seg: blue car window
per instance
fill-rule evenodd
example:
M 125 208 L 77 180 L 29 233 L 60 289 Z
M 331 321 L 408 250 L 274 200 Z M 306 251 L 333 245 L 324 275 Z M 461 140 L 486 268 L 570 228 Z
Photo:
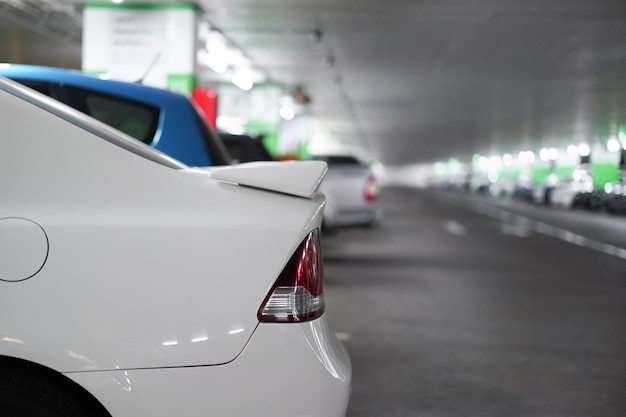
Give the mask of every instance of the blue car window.
M 151 128 L 155 123 L 153 114 L 143 106 L 138 106 L 133 103 L 124 102 L 120 102 L 120 100 L 100 95 L 90 94 L 85 99 L 85 103 L 88 114 L 97 119 L 145 143 L 150 143 L 153 137 Z
M 70 86 L 66 86 L 66 90 L 68 94 L 68 99 L 72 106 L 97 119 L 147 144 L 151 144 L 158 126 L 159 116 L 159 109 L 150 105 L 119 97 Z
M 76 84 L 61 80 L 43 80 L 24 78 L 17 76 L 10 78 L 68 105 L 117 129 L 140 141 L 153 147 L 189 165 L 196 166 L 227 165 L 232 164 L 232 158 L 218 133 L 208 125 L 192 101 L 181 96 L 142 86 L 128 89 L 120 84 L 105 82 L 89 77 L 72 74 L 77 77 Z M 140 88 L 145 88 L 147 92 L 146 98 Z
M 47 82 L 28 80 L 14 79 L 17 81 L 41 93 L 51 97 L 55 98 L 53 92 L 53 87 L 51 83 Z

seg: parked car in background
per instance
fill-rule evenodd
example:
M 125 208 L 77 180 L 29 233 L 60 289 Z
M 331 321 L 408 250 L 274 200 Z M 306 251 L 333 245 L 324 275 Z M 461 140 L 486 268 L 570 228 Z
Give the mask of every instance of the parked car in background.
M 557 174 L 552 173 L 546 178 L 540 182 L 532 188 L 532 201 L 537 204 L 550 205 L 552 204 L 552 194 L 554 190 L 555 186 L 559 182 Z
M 533 200 L 533 193 L 534 189 L 520 186 L 516 186 L 513 191 L 512 193 L 512 197 L 519 200 L 528 202 L 532 202 Z
M 0 195 L 0 409 L 3 416 L 109 417 L 234 416 L 345 416 L 351 383 L 351 359 L 326 322 L 320 230 L 324 200 L 317 190 L 327 165 L 316 161 L 192 168 L 110 126 L 24 86 L 0 77 Z
M 323 225 L 326 230 L 330 231 L 340 227 L 353 226 L 372 226 L 381 220 L 383 216 L 382 210 L 378 207 L 377 202 L 379 190 L 377 179 L 371 168 L 354 156 L 350 155 L 320 155 L 312 156 L 312 160 L 325 161 L 328 165 L 328 171 L 320 187 L 320 191 L 326 195 L 327 200 L 324 212 Z
M 512 179 L 506 178 L 500 178 L 490 184 L 488 190 L 489 195 L 500 198 L 507 197 L 511 197 L 515 190 L 515 183 Z
M 626 182 L 622 177 L 619 180 L 612 182 L 606 184 L 602 193 L 600 199 L 603 208 L 610 213 L 615 214 L 626 214 Z
M 575 170 L 571 177 L 559 182 L 555 184 L 550 197 L 551 205 L 569 208 L 577 207 L 581 206 L 581 203 L 585 196 L 593 191 L 593 182 L 592 177 L 583 171 Z
M 275 160 L 268 151 L 263 142 L 263 136 L 240 135 L 223 132 L 220 132 L 219 134 L 228 152 L 235 162 L 241 163 L 257 161 L 271 161 Z
M 73 70 L 30 65 L 0 64 L 0 75 L 17 81 L 95 118 L 191 166 L 203 166 L 226 165 L 231 163 L 231 158 L 218 134 L 208 126 L 190 99 L 181 94 L 140 84 L 102 79 Z
M 471 192 L 485 195 L 489 194 L 489 190 L 491 183 L 488 174 L 480 172 L 474 172 L 469 174 L 467 185 L 467 189 Z

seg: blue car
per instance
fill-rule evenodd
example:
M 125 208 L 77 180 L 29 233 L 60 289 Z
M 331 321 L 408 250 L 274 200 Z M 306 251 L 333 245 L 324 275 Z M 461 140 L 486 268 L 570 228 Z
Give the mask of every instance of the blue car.
M 226 165 L 231 164 L 231 158 L 220 136 L 208 126 L 192 102 L 184 95 L 140 84 L 102 79 L 73 70 L 30 65 L 8 64 L 0 64 L 0 75 L 12 79 L 68 105 L 128 134 L 133 137 L 190 166 L 203 166 Z

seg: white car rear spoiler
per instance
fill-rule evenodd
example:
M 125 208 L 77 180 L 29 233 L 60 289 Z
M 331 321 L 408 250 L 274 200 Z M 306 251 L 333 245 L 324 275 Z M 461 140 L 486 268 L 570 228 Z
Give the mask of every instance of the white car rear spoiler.
M 253 162 L 234 165 L 183 169 L 183 171 L 195 174 L 208 175 L 212 179 L 225 182 L 287 194 L 310 199 L 314 197 L 327 171 L 327 163 L 322 161 L 281 161 L 279 162 Z

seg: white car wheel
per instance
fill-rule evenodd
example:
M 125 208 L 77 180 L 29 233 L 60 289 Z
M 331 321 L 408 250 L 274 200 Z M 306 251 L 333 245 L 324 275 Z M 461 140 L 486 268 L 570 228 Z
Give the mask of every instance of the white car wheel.
M 89 394 L 83 391 L 77 386 L 74 390 L 72 381 L 63 381 L 64 377 L 60 375 L 56 376 L 50 375 L 45 372 L 39 372 L 31 368 L 23 369 L 9 365 L 3 364 L 0 368 L 0 416 L 29 417 L 109 417 L 108 413 L 93 399 L 87 400 Z

